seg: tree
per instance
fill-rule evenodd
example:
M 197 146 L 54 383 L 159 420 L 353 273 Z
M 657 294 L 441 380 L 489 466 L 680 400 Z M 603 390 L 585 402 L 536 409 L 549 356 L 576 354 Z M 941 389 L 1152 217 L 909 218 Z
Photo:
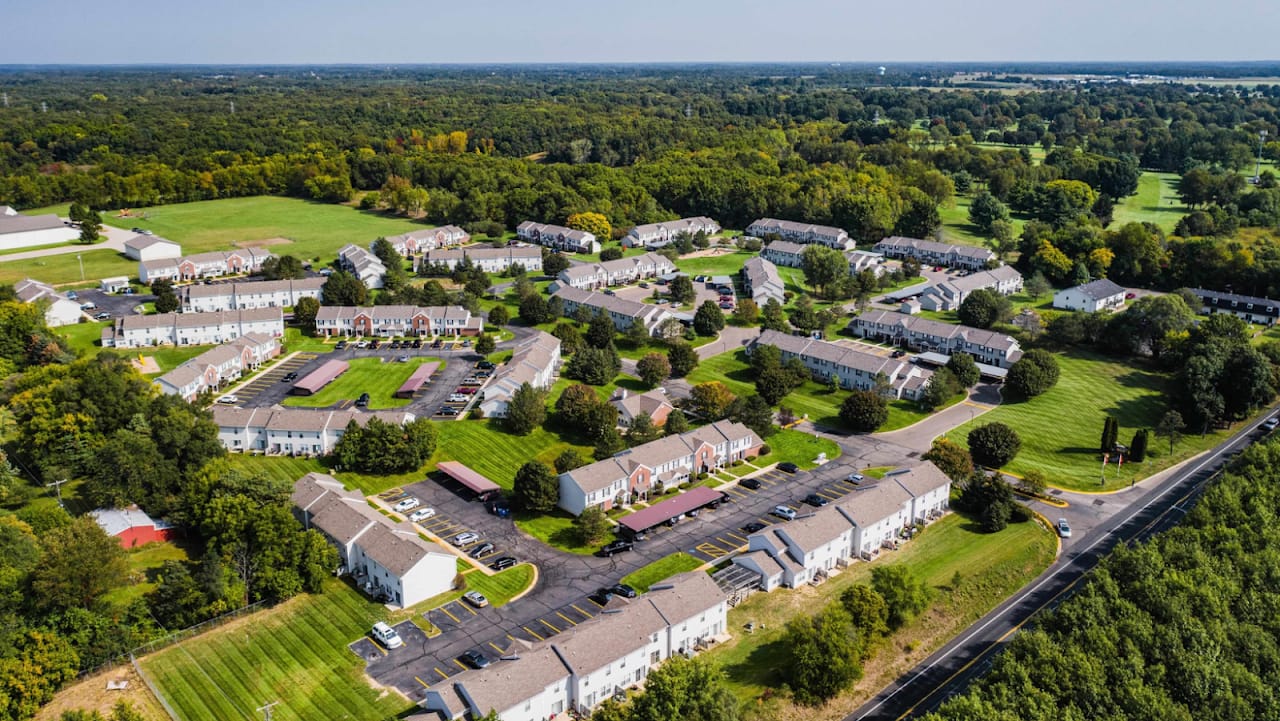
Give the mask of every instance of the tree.
M 1057 382 L 1060 372 L 1056 359 L 1043 349 L 1033 349 L 1026 352 L 1022 358 L 1015 362 L 1009 371 L 1005 384 L 1010 390 L 1024 398 L 1031 398 L 1041 394 L 1053 387 Z
M 776 298 L 769 298 L 766 302 L 761 315 L 761 325 L 764 330 L 775 330 L 781 332 L 790 332 L 790 325 L 784 314 L 782 306 Z
M 1131 462 L 1138 463 L 1145 461 L 1149 440 L 1148 438 L 1149 434 L 1147 429 L 1140 429 L 1135 432 L 1129 447 L 1129 459 Z
M 707 421 L 717 421 L 726 417 L 729 408 L 736 396 L 721 381 L 710 381 L 693 386 L 688 403 L 688 408 L 693 412 Z
M 956 505 L 977 516 L 986 532 L 993 533 L 1004 529 L 1012 516 L 1015 505 L 1011 488 L 999 474 L 990 475 L 978 470 L 963 486 Z
M 749 298 L 743 298 L 738 301 L 737 307 L 734 310 L 732 316 L 735 323 L 740 326 L 752 326 L 759 322 L 760 316 L 760 311 L 759 307 L 755 301 Z
M 959 306 L 957 313 L 962 324 L 974 327 L 986 329 L 998 323 L 1006 322 L 1012 318 L 1013 312 L 1012 302 L 1006 297 L 991 289 L 984 288 L 973 291 L 966 296 Z
M 1169 410 L 1162 416 L 1155 429 L 1157 436 L 1164 436 L 1169 438 L 1169 452 L 1172 456 L 1176 442 L 1180 439 L 1181 431 L 1185 428 L 1185 424 L 1180 413 L 1175 410 Z
M 972 200 L 968 214 L 969 221 L 979 228 L 983 235 L 990 235 L 994 223 L 998 221 L 1009 221 L 1009 210 L 1007 206 L 992 195 L 989 191 L 982 190 Z
M 981 374 L 972 355 L 962 352 L 956 352 L 951 355 L 946 366 L 952 372 L 960 386 L 967 388 L 973 387 L 980 380 Z
M 565 224 L 570 228 L 591 233 L 602 243 L 612 238 L 612 227 L 607 217 L 600 213 L 594 212 L 570 213 Z
M 294 306 L 293 315 L 294 322 L 300 326 L 313 332 L 315 329 L 315 320 L 319 310 L 320 304 L 319 300 L 313 297 L 303 297 L 298 299 Z
M 267 280 L 297 279 L 306 278 L 306 271 L 301 260 L 294 256 L 286 254 L 286 255 L 268 257 L 262 264 L 262 276 Z M 403 259 L 393 248 L 391 252 L 394 256 L 394 263 L 395 267 L 403 266 Z M 388 263 L 384 260 L 388 268 L 393 267 L 392 263 Z M 387 243 L 387 247 L 392 247 L 384 239 L 380 239 L 383 243 Z M 375 243 L 375 255 L 377 247 Z
M 179 307 L 180 303 L 173 287 L 172 281 L 168 279 L 157 279 L 151 285 L 151 291 L 155 296 L 154 306 L 157 313 L 170 313 L 176 311 Z
M 477 338 L 475 344 L 475 351 L 481 355 L 487 355 L 493 353 L 496 349 L 496 341 L 494 337 L 486 333 L 481 333 Z
M 849 277 L 849 262 L 839 250 L 818 244 L 809 244 L 803 250 L 801 256 L 801 266 L 807 283 L 818 291 L 819 297 L 830 298 L 834 297 L 832 291 Z
M 583 510 L 574 520 L 573 524 L 581 545 L 590 546 L 599 543 L 609 532 L 611 525 L 604 511 L 598 506 L 591 506 Z
M 566 472 L 586 465 L 586 461 L 576 449 L 569 448 L 559 454 L 554 461 L 554 466 L 556 473 L 561 474 Z
M 1126 351 L 1137 354 L 1149 354 L 1158 359 L 1165 347 L 1166 340 L 1189 329 L 1194 319 L 1194 314 L 1180 295 L 1176 294 L 1145 296 L 1132 301 L 1124 313 L 1113 314 L 1108 321 L 1106 336 Z
M 756 433 L 762 439 L 772 436 L 777 430 L 773 423 L 774 414 L 771 405 L 765 399 L 758 395 L 752 395 L 745 398 L 738 399 L 732 404 L 729 414 L 731 419 L 746 426 Z
M 569 259 L 565 254 L 549 249 L 544 248 L 542 252 L 542 261 L 543 273 L 553 277 L 558 276 L 560 272 L 569 268 L 571 264 Z
M 526 382 L 521 385 L 511 397 L 508 403 L 505 425 L 513 433 L 517 435 L 527 435 L 544 423 L 546 416 L 546 391 L 532 386 Z
M 402 426 L 394 422 L 385 422 L 376 417 L 371 417 L 362 426 L 353 419 L 348 424 L 342 436 L 334 447 L 333 454 L 339 466 L 346 470 L 378 474 L 402 473 L 417 469 L 425 463 L 435 451 L 438 431 L 429 419 L 419 418 Z
M 129 573 L 124 553 L 116 539 L 107 535 L 90 516 L 81 516 L 68 525 L 48 531 L 40 538 L 41 560 L 31 573 L 32 602 L 39 608 L 46 609 L 90 608 L 108 592 L 125 582 Z
M 807 295 L 802 295 L 787 316 L 789 324 L 797 329 L 808 332 L 822 329 L 822 324 L 818 314 L 815 309 L 811 298 Z
M 618 354 L 612 347 L 604 348 L 585 347 L 574 354 L 566 365 L 563 373 L 565 377 L 579 380 L 592 385 L 604 385 L 614 380 L 622 368 Z
M 1027 471 L 1019 481 L 1017 486 L 1022 493 L 1032 496 L 1037 497 L 1043 496 L 1047 487 L 1047 478 L 1043 472 L 1037 469 L 1032 469 Z
M 1042 272 L 1036 271 L 1031 276 L 1024 284 L 1024 290 L 1033 300 L 1037 300 L 1042 296 L 1052 291 L 1052 287 Z
M 496 305 L 488 311 L 487 318 L 489 324 L 501 327 L 510 323 L 510 314 L 508 309 L 503 305 Z
M 622 248 L 614 246 L 602 249 L 599 254 L 600 262 L 607 262 L 621 259 L 624 254 Z
M 524 297 L 519 301 L 518 310 L 519 319 L 525 324 L 531 326 L 550 322 L 554 320 L 554 316 L 550 310 L 547 301 L 539 294 L 534 293 Z
M 855 390 L 843 402 L 840 409 L 838 418 L 853 430 L 859 432 L 873 432 L 885 423 L 888 419 L 888 405 L 886 399 L 874 391 L 866 390 Z
M 610 316 L 602 310 L 598 310 L 592 317 L 584 334 L 584 338 L 588 346 L 596 348 L 613 348 L 616 331 L 615 326 Z
M 0 712 L 6 720 L 18 721 L 31 718 L 45 705 L 49 703 L 62 686 L 75 678 L 81 659 L 71 643 L 49 630 L 25 629 L 19 627 L 7 635 L 8 648 L 4 658 L 0 658 Z
M 962 390 L 953 373 L 948 368 L 944 367 L 935 371 L 926 384 L 924 391 L 921 396 L 919 402 L 921 406 L 929 410 L 935 409 L 947 403 Z
M 101 233 L 102 223 L 100 215 L 96 211 L 88 210 L 81 217 L 79 221 L 80 229 L 79 242 L 83 244 L 92 244 L 98 242 L 101 238 Z
M 849 615 L 854 629 L 861 634 L 868 643 L 876 637 L 886 634 L 888 630 L 888 607 L 884 598 L 869 585 L 860 583 L 845 589 L 840 596 L 840 603 Z
M 970 431 L 967 438 L 970 452 L 976 464 L 992 468 L 999 468 L 1011 462 L 1021 448 L 1020 436 L 1010 427 L 1000 422 L 993 422 L 978 427 Z
M 696 350 L 690 345 L 686 343 L 675 343 L 668 349 L 667 356 L 671 370 L 671 378 L 683 378 L 693 371 L 699 363 L 699 357 Z
M 945 474 L 955 482 L 959 482 L 972 477 L 974 469 L 973 460 L 968 450 L 943 436 L 934 440 L 929 451 L 924 454 L 921 458 L 932 462 Z
M 690 303 L 695 299 L 696 295 L 691 276 L 684 274 L 677 274 L 668 284 L 668 292 L 670 299 L 684 305 Z
M 667 435 L 678 435 L 689 431 L 689 423 L 685 414 L 678 408 L 672 410 L 669 414 L 663 427 Z
M 756 374 L 755 387 L 758 394 L 771 406 L 776 405 L 798 385 L 794 380 L 793 374 L 780 366 L 772 366 Z
M 1110 453 L 1113 449 L 1116 443 L 1118 436 L 1118 423 L 1115 418 L 1111 416 L 1107 416 L 1104 420 L 1104 426 L 1100 442 L 1100 453 Z
M 626 441 L 629 446 L 635 447 L 658 439 L 663 435 L 661 428 L 655 425 L 651 417 L 644 413 L 640 413 L 633 417 L 627 428 Z
M 724 315 L 714 300 L 706 300 L 697 308 L 693 322 L 693 328 L 700 336 L 714 336 L 725 327 Z
M 351 273 L 343 270 L 339 270 L 332 273 L 322 286 L 321 293 L 322 304 L 330 306 L 355 306 L 362 305 L 367 301 L 368 291 L 363 282 L 357 277 Z
M 728 689 L 721 671 L 710 662 L 702 658 L 689 659 L 674 653 L 666 662 L 648 674 L 643 692 L 632 701 L 630 721 L 740 721 L 739 702 Z
M 872 587 L 883 599 L 888 608 L 888 628 L 895 630 L 900 628 L 926 608 L 930 601 L 930 590 L 925 582 L 914 575 L 910 568 L 903 564 L 877 565 L 872 570 Z
M 523 464 L 518 470 L 513 481 L 511 501 L 513 507 L 516 511 L 529 514 L 543 514 L 551 512 L 556 506 L 559 500 L 559 481 L 557 475 L 546 464 L 536 461 L 530 461 Z
M 593 406 L 600 404 L 599 398 L 590 386 L 582 384 L 574 384 L 565 389 L 555 403 L 556 412 L 562 425 L 571 428 L 575 427 L 580 428 L 587 423 L 587 416 Z
M 816 615 L 811 617 L 802 615 L 788 622 L 782 640 L 787 655 L 781 666 L 783 675 L 799 703 L 812 706 L 817 705 L 837 696 L 862 675 L 861 661 L 866 647 L 865 639 L 855 631 L 848 613 L 840 604 L 830 603 Z
M 593 450 L 593 457 L 597 460 L 603 460 L 612 457 L 626 449 L 628 445 L 615 426 L 609 426 L 603 433 L 599 435 Z M 611 406 L 604 405 L 603 407 L 612 409 Z
M 647 354 L 638 361 L 636 365 L 637 374 L 642 381 L 651 388 L 657 386 L 670 377 L 672 370 L 671 365 L 666 355 L 654 352 Z

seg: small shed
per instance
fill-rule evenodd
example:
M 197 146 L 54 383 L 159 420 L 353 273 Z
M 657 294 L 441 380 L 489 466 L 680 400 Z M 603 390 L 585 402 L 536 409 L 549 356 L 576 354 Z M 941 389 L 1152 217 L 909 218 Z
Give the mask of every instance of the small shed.
M 130 285 L 128 277 L 122 276 L 117 277 L 105 278 L 100 281 L 100 289 L 106 293 L 117 293 L 127 289 Z
M 399 398 L 412 398 L 426 383 L 439 367 L 440 363 L 436 362 L 429 362 L 419 366 L 396 392 L 395 396 Z
M 329 360 L 297 382 L 289 392 L 296 395 L 311 395 L 317 392 L 348 370 L 349 366 L 348 362 L 337 360 Z

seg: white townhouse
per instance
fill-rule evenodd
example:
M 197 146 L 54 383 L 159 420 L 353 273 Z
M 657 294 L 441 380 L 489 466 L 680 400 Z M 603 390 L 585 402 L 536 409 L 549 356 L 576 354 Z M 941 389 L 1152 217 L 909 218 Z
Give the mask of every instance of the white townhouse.
M 397 411 L 362 412 L 280 407 L 249 409 L 217 405 L 212 408 L 213 419 L 219 430 L 219 440 L 228 451 L 263 453 L 269 455 L 316 456 L 329 454 L 341 438 L 348 424 L 353 420 L 362 426 L 371 418 L 377 418 L 383 422 L 403 425 L 416 419 L 412 413 Z
M 14 284 L 14 289 L 18 299 L 23 302 L 35 304 L 43 307 L 45 324 L 50 327 L 56 327 L 78 323 L 84 317 L 79 303 L 71 300 L 48 284 L 28 278 Z
M 926 523 L 945 513 L 949 506 L 951 479 L 930 461 L 919 464 L 886 472 L 880 483 L 893 483 L 901 487 L 911 495 L 909 517 L 912 523 Z
M 854 529 L 849 557 L 869 560 L 877 555 L 881 549 L 887 546 L 892 547 L 903 530 L 912 524 L 911 508 L 912 496 L 905 488 L 895 483 L 879 483 L 853 492 L 827 508 L 845 519 Z
M 339 250 L 337 259 L 339 267 L 355 275 L 369 289 L 382 289 L 387 269 L 380 259 L 370 251 L 352 244 L 348 244 Z
M 861 314 L 850 321 L 848 328 L 854 335 L 917 350 L 948 354 L 963 352 L 972 355 L 976 362 L 1007 369 L 1023 355 L 1016 339 L 1002 333 L 936 321 L 897 312 L 873 310 Z
M 652 334 L 659 324 L 668 318 L 674 317 L 670 312 L 660 306 L 622 298 L 616 296 L 568 287 L 562 287 L 552 295 L 563 302 L 565 316 L 572 315 L 579 306 L 585 306 L 593 310 L 606 313 L 619 331 L 624 331 L 636 322 L 640 323 Z
M 461 306 L 431 306 L 388 305 L 367 307 L 359 306 L 321 306 L 316 316 L 316 331 L 326 336 L 372 336 L 385 337 L 408 336 L 426 337 L 440 335 L 445 336 L 478 335 L 483 327 L 483 319 L 478 316 L 472 317 L 470 311 Z
M 775 237 L 785 241 L 803 244 L 822 244 L 842 251 L 855 249 L 856 244 L 843 229 L 827 226 L 769 218 L 762 218 L 753 222 L 745 231 L 749 235 L 762 238 Z
M 283 311 L 279 308 L 260 308 L 230 311 L 195 313 L 171 313 L 151 315 L 129 315 L 116 319 L 114 325 L 103 329 L 101 336 L 103 347 L 130 348 L 168 344 L 181 346 L 221 344 L 251 333 L 258 333 L 278 338 L 284 335 Z
M 535 389 L 548 389 L 554 382 L 561 358 L 561 344 L 559 338 L 542 331 L 537 331 L 533 336 L 522 341 L 517 345 L 511 359 L 499 368 L 482 391 L 482 399 L 479 406 L 486 418 L 505 417 L 510 399 L 525 382 Z
M 23 215 L 10 206 L 0 204 L 0 249 L 6 250 L 11 249 L 68 242 L 78 238 L 79 232 L 54 214 L 34 216 Z
M 531 221 L 523 221 L 517 228 L 517 236 L 522 240 L 558 250 L 592 254 L 600 252 L 601 246 L 595 235 L 590 232 L 572 229 L 561 226 L 538 223 Z
M 806 245 L 783 240 L 776 240 L 763 247 L 759 256 L 779 266 L 800 268 L 803 263 L 803 251 Z
M 677 268 L 668 258 L 657 253 L 649 252 L 641 255 L 598 263 L 584 263 L 571 266 L 560 272 L 558 279 L 561 288 L 565 286 L 579 289 L 592 290 L 617 285 L 621 285 L 674 272 Z
M 849 271 L 851 275 L 855 275 L 865 270 L 871 270 L 878 278 L 886 273 L 885 258 L 883 254 L 864 250 L 854 250 L 843 253 L 849 263 Z
M 998 261 L 996 254 L 989 249 L 973 246 L 949 244 L 919 239 L 894 236 L 882 240 L 874 246 L 873 250 L 890 258 L 901 259 L 912 258 L 924 265 L 932 265 L 975 270 L 985 268 L 987 264 Z
M 514 246 L 502 248 L 495 248 L 482 246 L 457 249 L 441 249 L 428 251 L 416 258 L 415 272 L 422 264 L 443 266 L 451 270 L 466 258 L 474 265 L 487 273 L 502 273 L 519 264 L 526 272 L 537 273 L 542 271 L 542 252 L 539 247 L 527 246 Z
M 780 305 L 785 303 L 785 284 L 778 271 L 776 265 L 762 257 L 757 257 L 747 260 L 741 271 L 745 294 L 753 300 L 758 306 L 762 307 L 771 299 L 776 300 Z
M 1054 292 L 1053 308 L 1090 313 L 1106 310 L 1113 310 L 1123 305 L 1126 299 L 1126 289 L 1107 279 L 1099 279 L 1085 284 Z
M 310 473 L 296 481 L 291 498 L 297 515 L 305 528 L 318 530 L 338 549 L 344 573 L 352 575 L 358 586 L 376 597 L 384 595 L 390 603 L 405 608 L 451 590 L 456 573 L 456 557 L 438 544 L 421 539 L 412 523 L 394 521 L 373 509 L 359 493 L 348 491 L 333 477 L 318 473 Z
M 154 382 L 162 393 L 179 396 L 188 401 L 194 401 L 205 389 L 218 389 L 228 382 L 239 379 L 245 372 L 254 370 L 281 353 L 281 343 L 278 337 L 257 333 L 248 333 L 241 337 L 207 351 L 159 377 Z
M 823 382 L 834 376 L 843 389 L 874 390 L 882 377 L 896 398 L 918 399 L 933 372 L 900 359 L 890 358 L 858 350 L 845 345 L 765 329 L 748 347 L 748 353 L 762 345 L 773 345 L 780 349 L 783 361 L 797 357 L 816 380 Z
M 706 217 L 698 216 L 669 221 L 639 225 L 631 229 L 622 241 L 623 247 L 645 247 L 649 249 L 661 248 L 673 242 L 683 235 L 691 238 L 701 233 L 706 237 L 718 233 L 721 229 L 718 223 Z
M 1275 324 L 1280 317 L 1280 302 L 1269 298 L 1248 296 L 1196 288 L 1191 290 L 1200 300 L 1201 307 L 1197 310 L 1202 314 L 1231 313 L 1248 322 L 1270 326 Z
M 545 721 L 571 710 L 585 716 L 605 700 L 626 689 L 643 685 L 651 671 L 676 654 L 689 656 L 727 637 L 727 597 L 706 573 L 688 572 L 665 579 L 637 598 L 612 600 L 608 610 L 551 638 L 534 643 L 516 641 L 502 651 L 500 659 L 485 668 L 465 671 L 428 688 L 421 706 L 450 720 L 466 717 L 476 721 L 494 711 L 501 721 Z
M 184 256 L 179 258 L 163 257 L 139 261 L 139 279 L 144 284 L 150 284 L 156 280 L 165 279 L 178 282 L 242 274 L 252 274 L 260 271 L 264 260 L 275 256 L 266 250 L 251 247 L 225 251 L 217 251 Z
M 610 458 L 560 474 L 559 506 L 575 516 L 590 506 L 600 506 L 606 511 L 618 505 L 629 505 L 633 498 L 646 497 L 651 490 L 680 484 L 701 472 L 711 472 L 733 461 L 757 455 L 763 441 L 745 425 L 729 421 L 721 421 L 674 436 L 668 436 L 624 451 Z
M 980 289 L 990 290 L 1005 296 L 1018 292 L 1023 288 L 1023 278 L 1017 270 L 1010 266 L 1001 266 L 991 270 L 976 271 L 966 276 L 946 280 L 930 286 L 923 291 L 919 298 L 922 309 L 933 311 L 946 311 L 957 310 L 968 295 Z
M 748 554 L 763 553 L 782 569 L 781 584 L 792 589 L 820 577 L 848 559 L 854 533 L 854 527 L 840 515 L 826 507 L 815 512 L 782 524 L 775 524 L 748 537 Z M 746 567 L 766 568 L 770 565 L 756 557 L 747 560 Z
M 198 284 L 180 287 L 176 290 L 184 312 L 208 312 L 256 308 L 293 307 L 301 298 L 308 297 L 319 300 L 326 277 L 214 284 L 210 285 Z
M 160 259 L 176 259 L 182 257 L 181 247 L 178 243 L 158 236 L 146 234 L 136 234 L 124 242 L 124 250 L 126 257 L 139 261 L 144 261 Z
M 385 238 L 401 256 L 409 258 L 431 250 L 465 244 L 471 241 L 471 235 L 455 225 L 447 225 L 434 228 L 414 231 L 396 236 L 389 236 Z M 376 240 L 369 245 L 371 250 Z

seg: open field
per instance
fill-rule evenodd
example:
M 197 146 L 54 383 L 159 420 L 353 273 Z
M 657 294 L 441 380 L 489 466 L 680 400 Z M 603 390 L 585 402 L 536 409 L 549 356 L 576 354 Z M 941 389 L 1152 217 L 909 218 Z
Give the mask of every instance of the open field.
M 1179 177 L 1176 173 L 1145 171 L 1140 175 L 1137 193 L 1118 202 L 1114 209 L 1111 229 L 1117 229 L 1128 222 L 1147 222 L 1155 224 L 1167 234 L 1172 232 L 1179 219 L 1190 210 L 1183 205 L 1177 193 Z
M 363 661 L 346 647 L 366 633 L 373 622 L 387 618 L 386 608 L 367 600 L 337 580 L 327 581 L 324 594 L 299 596 L 269 611 L 254 614 L 141 659 L 142 666 L 158 686 L 162 695 L 185 721 L 218 721 L 257 718 L 255 709 L 271 699 L 280 701 L 272 712 L 275 719 L 367 719 L 371 721 L 395 717 L 410 707 L 409 701 L 393 691 L 374 688 L 363 674 Z
M 118 702 L 126 702 L 140 715 L 141 721 L 172 721 L 169 716 L 130 664 L 126 663 L 76 681 L 60 690 L 51 702 L 40 708 L 34 717 L 34 721 L 60 721 L 64 713 L 77 710 L 96 711 L 107 717 Z M 128 687 L 118 690 L 106 689 L 107 681 L 128 681 Z
M 804 469 L 810 469 L 816 466 L 815 459 L 821 454 L 826 454 L 827 460 L 833 460 L 842 454 L 840 447 L 833 441 L 796 430 L 781 429 L 764 441 L 770 448 L 770 453 L 751 461 L 752 465 L 763 467 L 769 464 L 789 461 Z M 729 471 L 737 475 L 735 471 L 740 470 L 736 468 Z
M 536 539 L 552 547 L 565 552 L 590 556 L 602 544 L 590 545 L 581 544 L 576 530 L 573 525 L 574 517 L 561 509 L 554 509 L 551 513 L 532 517 L 518 516 L 514 524 L 522 531 Z
M 1035 522 L 1012 524 L 999 534 L 982 534 L 974 522 L 952 513 L 927 528 L 924 533 L 898 551 L 887 553 L 872 563 L 858 562 L 819 586 L 755 594 L 730 611 L 727 625 L 734 639 L 707 652 L 706 657 L 724 671 L 733 692 L 747 707 L 747 718 L 795 718 L 835 720 L 845 716 L 866 699 L 952 637 L 1042 571 L 1055 558 L 1056 538 Z M 757 707 L 763 693 L 780 691 L 778 659 L 783 657 L 782 639 L 787 621 L 801 615 L 813 615 L 852 584 L 868 583 L 874 564 L 905 564 L 935 592 L 931 608 L 877 648 L 865 664 L 865 677 L 850 691 L 818 709 L 794 706 L 784 697 Z M 757 632 L 748 635 L 743 629 L 750 622 L 757 624 Z M 956 590 L 949 587 L 958 572 L 962 581 Z
M 989 245 L 987 236 L 982 235 L 978 227 L 970 223 L 968 213 L 973 198 L 966 196 L 957 195 L 953 207 L 940 206 L 938 210 L 943 224 L 942 229 L 943 241 L 948 242 L 981 247 L 985 247 Z M 1025 218 L 1012 215 L 1010 219 L 1014 227 L 1015 236 L 1022 232 Z
M 1168 379 L 1163 375 L 1094 353 L 1075 351 L 1056 355 L 1061 367 L 1060 381 L 1053 389 L 1029 401 L 1006 402 L 977 419 L 952 430 L 947 437 L 967 447 L 967 434 L 974 426 L 1000 421 L 1016 429 L 1022 440 L 1021 452 L 1005 469 L 1018 475 L 1035 468 L 1045 473 L 1051 486 L 1092 491 L 1113 489 L 1126 485 L 1133 479 L 1149 476 L 1216 444 L 1225 436 L 1225 431 L 1211 432 L 1205 437 L 1195 434 L 1182 437 L 1171 456 L 1167 438 L 1151 436 L 1146 463 L 1128 464 L 1118 473 L 1113 463 L 1106 470 L 1106 484 L 1099 483 L 1100 464 L 1099 441 L 1105 415 L 1115 416 L 1120 425 L 1120 443 L 1128 444 L 1137 428 L 1153 428 L 1167 408 Z
M 11 284 L 28 277 L 32 277 L 55 286 L 70 287 L 89 287 L 95 279 L 122 275 L 136 277 L 138 268 L 137 261 L 131 260 L 111 249 L 92 246 L 84 246 L 84 253 L 69 253 L 25 260 L 6 260 L 5 256 L 0 255 L 0 282 Z M 88 282 L 82 282 L 81 267 L 77 257 L 83 260 L 84 277 Z
M 622 583 L 629 585 L 641 592 L 645 592 L 653 585 L 669 577 L 698 568 L 703 563 L 692 556 L 682 552 L 677 552 L 646 565 L 623 577 Z
M 713 275 L 733 275 L 740 271 L 745 262 L 758 254 L 738 250 L 733 250 L 719 255 L 683 258 L 675 264 L 680 271 L 696 275 L 700 274 Z
M 326 408 L 344 400 L 353 401 L 366 391 L 370 397 L 368 408 L 372 410 L 402 407 L 410 403 L 413 399 L 395 397 L 394 393 L 419 366 L 427 362 L 441 362 L 440 370 L 444 370 L 444 361 L 438 358 L 412 357 L 404 364 L 380 357 L 350 359 L 350 369 L 312 396 L 289 396 L 284 401 L 284 406 Z
M 153 590 L 157 584 L 157 574 L 166 561 L 188 561 L 189 556 L 185 548 L 177 543 L 171 542 L 157 542 L 126 550 L 126 557 L 129 570 L 130 584 L 111 591 L 105 599 L 123 606 Z

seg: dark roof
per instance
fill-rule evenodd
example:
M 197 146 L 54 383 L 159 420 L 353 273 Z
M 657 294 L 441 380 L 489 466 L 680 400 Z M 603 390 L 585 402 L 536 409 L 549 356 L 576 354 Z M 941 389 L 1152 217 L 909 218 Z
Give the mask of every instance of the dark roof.
M 293 391 L 308 395 L 316 393 L 326 385 L 347 371 L 349 367 L 348 362 L 337 360 L 329 360 L 300 380 L 293 387 Z
M 479 494 L 489 493 L 500 490 L 500 486 L 460 462 L 452 461 L 442 461 L 437 464 L 437 469 L 461 483 L 469 489 Z
M 1222 292 L 1197 288 L 1192 291 L 1203 300 L 1210 300 L 1227 302 L 1233 305 L 1244 305 L 1251 304 L 1263 306 L 1270 306 L 1278 303 L 1277 301 L 1263 297 L 1246 296 L 1232 293 Z M 1221 303 L 1205 303 L 1208 305 L 1217 305 Z
M 33 231 L 57 228 L 67 228 L 66 224 L 56 215 L 50 214 L 31 216 L 18 214 L 16 215 L 0 215 L 0 234 L 4 234 Z
M 724 498 L 725 493 L 704 486 L 700 486 L 625 517 L 621 521 L 622 525 L 635 532 L 641 532 L 665 522 L 670 519 Z
M 1074 289 L 1086 297 L 1095 300 L 1100 300 L 1118 295 L 1122 295 L 1126 292 L 1125 289 L 1112 281 L 1106 278 L 1097 280 L 1078 286 Z
M 419 366 L 396 392 L 396 397 L 407 397 L 411 396 L 423 386 L 440 365 L 438 362 L 429 362 Z

